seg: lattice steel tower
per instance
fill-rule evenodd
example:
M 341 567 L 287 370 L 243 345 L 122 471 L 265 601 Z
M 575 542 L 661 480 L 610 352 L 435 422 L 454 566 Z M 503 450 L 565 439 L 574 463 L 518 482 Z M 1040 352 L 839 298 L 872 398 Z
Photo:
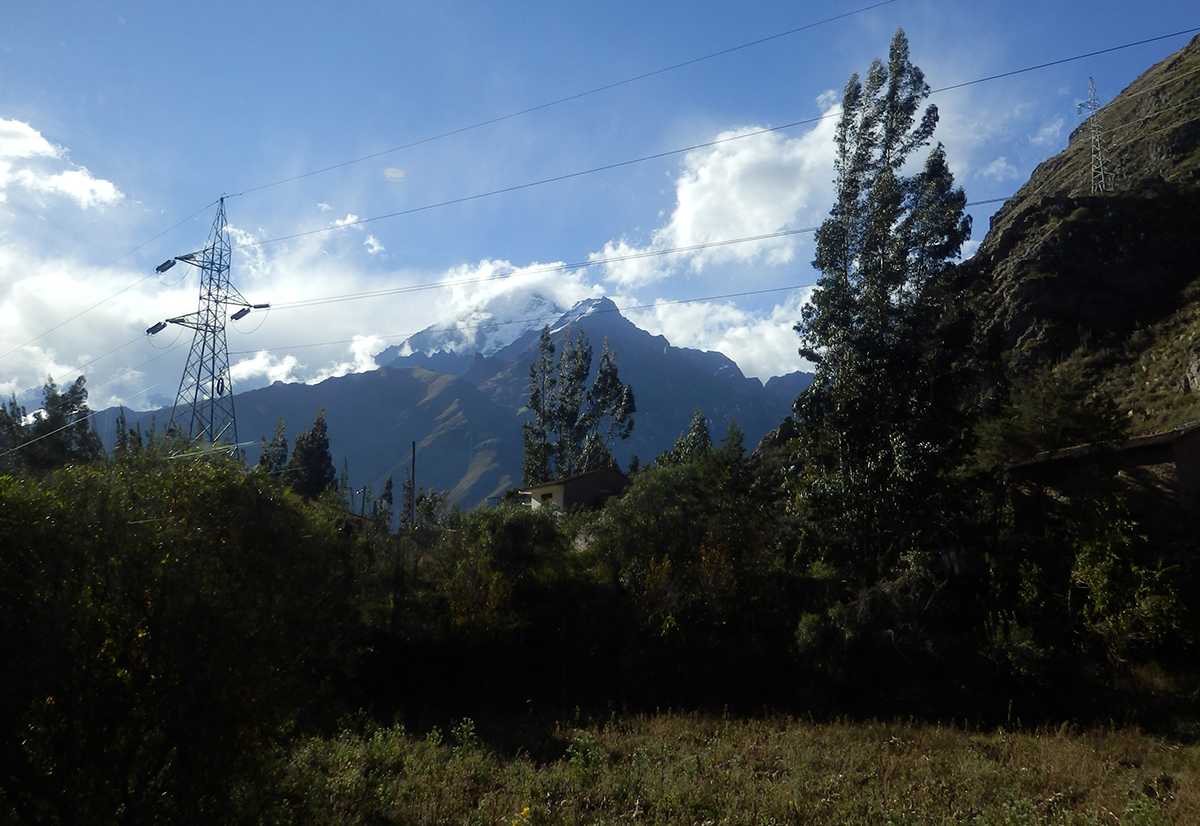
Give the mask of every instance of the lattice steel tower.
M 186 435 L 191 442 L 219 443 L 236 448 L 238 439 L 225 329 L 229 305 L 241 307 L 230 316 L 236 321 L 255 309 L 269 308 L 268 304 L 250 304 L 230 283 L 231 244 L 229 239 L 224 200 L 222 196 L 205 248 L 201 250 L 169 259 L 155 269 L 161 274 L 180 261 L 201 269 L 199 309 L 191 314 L 167 319 L 147 329 L 148 335 L 155 335 L 171 323 L 193 329 L 195 333 L 168 427 L 168 431 Z
M 1088 123 L 1091 140 L 1091 190 L 1093 194 L 1112 190 L 1112 173 L 1107 170 L 1108 164 L 1103 139 L 1103 130 L 1099 112 L 1101 108 L 1098 98 L 1093 78 L 1089 77 L 1089 100 L 1079 105 L 1080 115 L 1086 109 L 1089 113 Z

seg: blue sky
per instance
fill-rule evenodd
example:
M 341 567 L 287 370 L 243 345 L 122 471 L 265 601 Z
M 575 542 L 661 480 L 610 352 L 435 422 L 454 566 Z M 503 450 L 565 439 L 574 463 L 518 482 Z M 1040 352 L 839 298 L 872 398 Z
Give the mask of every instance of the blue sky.
M 737 136 L 830 114 L 849 75 L 885 55 L 894 30 L 906 30 L 914 59 L 935 89 L 1200 26 L 1195 2 L 957 2 L 926 0 L 799 2 L 442 2 L 277 3 L 7 3 L 0 28 L 0 393 L 35 408 L 46 375 L 64 383 L 85 372 L 94 408 L 119 403 L 138 409 L 172 403 L 191 337 L 172 328 L 151 340 L 140 334 L 151 322 L 195 309 L 197 280 L 186 266 L 147 279 L 159 261 L 204 246 L 216 199 L 223 195 L 236 244 L 232 280 L 249 299 L 276 305 L 229 326 L 229 346 L 239 391 L 279 380 L 308 381 L 374 366 L 372 355 L 429 325 L 452 319 L 509 292 L 539 290 L 564 306 L 589 296 L 610 295 L 635 322 L 679 345 L 720 350 L 761 379 L 803 368 L 791 328 L 814 280 L 812 234 L 560 271 L 544 267 L 768 234 L 818 225 L 832 203 L 832 118 L 750 137 Z M 970 201 L 1010 196 L 1039 162 L 1064 149 L 1092 75 L 1103 103 L 1189 38 L 1182 36 L 934 95 L 942 117 L 937 134 Z M 513 279 L 288 308 L 290 302 L 510 273 Z M 514 117 L 505 116 L 813 24 L 810 28 Z M 663 153 L 663 157 L 487 197 L 471 197 Z M 986 231 L 993 204 L 973 208 L 976 244 Z M 497 118 L 504 120 L 434 140 L 427 139 Z M 415 208 L 409 215 L 353 223 Z

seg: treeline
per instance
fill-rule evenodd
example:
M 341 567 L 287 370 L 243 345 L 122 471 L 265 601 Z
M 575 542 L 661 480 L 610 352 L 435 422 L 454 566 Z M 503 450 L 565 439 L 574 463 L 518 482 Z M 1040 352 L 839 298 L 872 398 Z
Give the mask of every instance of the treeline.
M 848 555 L 799 497 L 791 443 L 748 456 L 735 427 L 714 447 L 700 415 L 673 448 L 634 474 L 627 492 L 600 511 L 563 513 L 510 503 L 463 513 L 432 495 L 398 533 L 356 515 L 341 496 L 305 500 L 283 478 L 217 453 L 197 454 L 162 438 L 93 462 L 0 475 L 0 788 L 7 819 L 25 823 L 250 820 L 287 803 L 272 796 L 273 777 L 295 736 L 328 730 L 352 711 L 385 723 L 398 717 L 418 727 L 458 719 L 553 717 L 673 708 L 755 713 L 902 715 L 998 722 L 1136 718 L 1186 734 L 1194 723 L 1195 566 L 1189 559 L 1166 560 L 1107 494 L 1095 493 L 1025 525 L 1013 516 L 1017 489 L 962 472 L 965 518 L 954 546 L 913 547 L 891 560 Z

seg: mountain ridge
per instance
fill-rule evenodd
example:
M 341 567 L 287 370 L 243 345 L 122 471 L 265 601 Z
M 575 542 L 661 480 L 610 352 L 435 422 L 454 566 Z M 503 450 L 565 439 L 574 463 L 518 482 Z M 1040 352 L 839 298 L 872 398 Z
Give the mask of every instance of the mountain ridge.
M 977 253 L 961 266 L 963 291 L 949 322 L 970 318 L 976 334 L 969 357 L 980 379 L 979 402 L 987 409 L 1005 385 L 1053 365 L 1065 365 L 1114 398 L 1127 417 L 1133 434 L 1147 433 L 1200 417 L 1200 381 L 1200 348 L 1200 234 L 1194 229 L 1200 219 L 1200 35 L 1176 53 L 1147 70 L 1094 116 L 1102 118 L 1110 166 L 1116 171 L 1108 191 L 1092 193 L 1092 146 L 1086 122 L 1076 129 L 1064 150 L 1040 164 L 1025 184 L 995 214 Z
M 376 370 L 330 378 L 314 385 L 278 383 L 237 394 L 238 428 L 249 462 L 257 462 L 261 439 L 270 439 L 281 416 L 290 445 L 298 433 L 310 427 L 318 409 L 324 408 L 332 458 L 340 471 L 344 459 L 355 491 L 369 484 L 377 493 L 390 475 L 397 486 L 407 475 L 413 441 L 417 450 L 417 483 L 448 492 L 450 500 L 468 507 L 491 500 L 519 483 L 523 454 L 521 423 L 528 419 L 529 370 L 543 325 L 532 326 L 532 314 L 512 324 L 525 326 L 491 354 L 439 350 L 434 326 L 414 346 L 409 342 L 382 352 L 400 354 Z M 699 407 L 709 419 L 714 437 L 719 439 L 735 418 L 751 446 L 789 414 L 793 399 L 812 377 L 798 371 L 764 383 L 744 375 L 732 360 L 720 353 L 673 347 L 664 336 L 654 336 L 626 319 L 609 298 L 589 299 L 557 315 L 550 324 L 558 349 L 566 332 L 583 331 L 593 348 L 593 373 L 606 337 L 615 353 L 620 377 L 632 387 L 638 407 L 631 439 L 613 445 L 614 454 L 623 467 L 637 454 L 642 462 L 670 448 Z M 171 411 L 164 409 L 127 414 L 128 424 L 148 429 L 151 419 L 166 423 Z M 452 330 L 441 342 L 460 346 L 464 340 Z M 114 440 L 110 424 L 103 436 L 108 446 Z M 108 411 L 100 420 L 110 422 L 116 417 Z

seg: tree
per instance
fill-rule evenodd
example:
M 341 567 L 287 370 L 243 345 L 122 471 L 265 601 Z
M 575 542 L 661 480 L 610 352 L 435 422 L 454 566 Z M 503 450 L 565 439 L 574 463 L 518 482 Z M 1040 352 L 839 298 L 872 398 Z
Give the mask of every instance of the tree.
M 523 424 L 523 437 L 525 452 L 522 474 L 523 484 L 528 485 L 540 484 L 551 478 L 553 451 L 550 434 L 553 429 L 554 401 L 557 379 L 553 357 L 555 349 L 548 324 L 541 332 L 538 349 L 538 354 L 530 368 L 530 397 L 528 405 L 533 419 Z
M 32 470 L 42 472 L 67 464 L 91 462 L 104 457 L 104 448 L 92 422 L 92 413 L 87 404 L 86 378 L 80 375 L 66 392 L 60 392 L 53 379 L 48 377 L 43 389 L 42 408 L 29 415 L 13 396 L 7 406 L 0 409 L 0 443 L 7 458 L 0 461 L 22 465 Z
M 672 449 L 663 453 L 656 459 L 656 463 L 661 466 L 667 466 L 687 464 L 712 453 L 712 444 L 707 421 L 700 409 L 696 408 L 688 429 L 679 436 Z
M 389 476 L 387 480 L 382 494 L 374 500 L 372 507 L 371 520 L 376 529 L 385 533 L 390 532 L 394 502 L 394 487 L 393 478 Z
M 555 349 L 548 326 L 542 330 L 537 356 L 530 367 L 530 410 L 533 417 L 522 426 L 525 454 L 522 476 L 523 484 L 532 485 L 605 467 L 616 467 L 610 446 L 614 437 L 628 439 L 633 427 L 633 413 L 637 411 L 632 389 L 620 381 L 614 352 L 606 339 L 596 375 L 590 388 L 585 384 L 591 369 L 593 350 L 582 330 L 572 341 L 570 327 L 566 329 L 557 363 L 554 358 Z
M 920 69 L 912 65 L 904 31 L 896 31 L 886 65 L 874 60 L 863 83 L 855 74 L 846 85 L 835 140 L 837 201 L 817 233 L 814 265 L 823 273 L 796 329 L 801 339 L 800 353 L 817 365 L 814 382 L 795 402 L 809 478 L 818 484 L 807 489 L 822 503 L 813 507 L 841 523 L 833 533 L 855 549 L 865 575 L 896 556 L 909 527 L 927 513 L 931 481 L 956 461 L 960 442 L 948 384 L 938 379 L 947 359 L 932 334 L 941 294 L 970 231 L 970 218 L 964 215 L 966 193 L 955 185 L 940 143 L 931 150 L 920 173 L 903 174 L 912 154 L 930 142 L 939 116 L 934 105 L 917 114 L 930 89 Z
M 633 413 L 637 412 L 632 389 L 620 380 L 616 363 L 616 354 L 610 347 L 606 336 L 595 380 L 586 395 L 587 410 L 583 422 L 586 432 L 583 448 L 580 470 L 584 472 L 605 467 L 615 467 L 616 463 L 611 452 L 611 446 L 614 436 L 621 439 L 628 439 L 634 426 Z
M 337 672 L 357 622 L 352 578 L 360 545 L 326 514 L 297 505 L 260 474 L 247 474 L 235 459 L 218 454 L 172 460 L 153 447 L 110 464 L 66 465 L 31 482 L 0 474 L 0 657 L 6 672 L 0 683 L 0 823 L 204 823 L 258 820 L 246 788 L 265 775 L 275 747 L 322 708 L 331 674 Z
M 280 417 L 272 438 L 270 442 L 262 437 L 262 447 L 258 467 L 270 475 L 282 475 L 288 465 L 288 444 L 286 435 L 284 418 Z
M 285 477 L 293 489 L 298 493 L 308 498 L 317 498 L 326 490 L 334 486 L 336 473 L 332 459 L 324 416 L 325 409 L 322 407 L 317 414 L 312 428 L 299 434 L 296 438 L 292 455 L 286 464 Z
M 586 392 L 586 380 L 591 371 L 592 349 L 583 331 L 579 331 L 576 341 L 572 341 L 569 326 L 565 332 L 557 367 L 558 387 L 554 402 L 554 429 L 558 437 L 554 452 L 556 477 L 563 478 L 575 475 L 583 469 L 583 450 L 589 427 L 585 410 Z
M 1038 453 L 1087 443 L 1120 441 L 1128 436 L 1128 425 L 1111 396 L 1097 391 L 1084 375 L 1070 365 L 1044 368 L 1035 374 L 1015 381 L 1006 402 L 996 417 L 980 425 L 977 458 L 983 469 L 1011 464 L 1032 458 Z

